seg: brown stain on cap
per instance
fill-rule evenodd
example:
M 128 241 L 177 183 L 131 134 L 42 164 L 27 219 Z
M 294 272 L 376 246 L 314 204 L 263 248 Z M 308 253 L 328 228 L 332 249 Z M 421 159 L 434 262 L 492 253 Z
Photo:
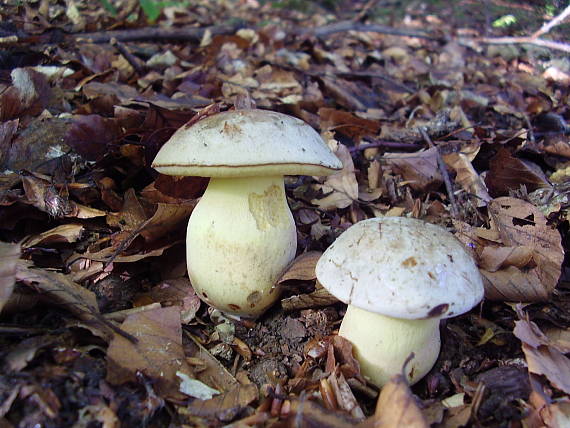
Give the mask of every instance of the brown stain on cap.
M 413 256 L 406 259 L 402 262 L 402 266 L 407 267 L 413 267 L 417 265 L 418 264 L 416 259 Z

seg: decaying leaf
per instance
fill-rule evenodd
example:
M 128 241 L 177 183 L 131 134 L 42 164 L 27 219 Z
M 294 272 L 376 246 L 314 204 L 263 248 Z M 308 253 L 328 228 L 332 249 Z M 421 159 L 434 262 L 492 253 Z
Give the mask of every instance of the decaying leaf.
M 58 243 L 69 243 L 76 242 L 81 236 L 84 229 L 83 225 L 79 224 L 70 223 L 68 224 L 61 225 L 36 235 L 28 237 L 21 245 L 25 248 L 41 245 L 47 246 Z
M 156 389 L 159 394 L 164 396 L 181 398 L 179 387 L 180 380 L 177 371 L 194 378 L 192 370 L 186 361 L 182 345 L 182 333 L 180 319 L 180 310 L 176 307 L 168 307 L 131 315 L 121 324 L 121 329 L 136 339 L 136 344 L 122 335 L 115 333 L 109 345 L 107 356 L 108 367 L 107 376 L 107 381 L 113 384 L 119 384 L 129 381 L 136 381 L 136 372 L 141 371 L 154 380 Z
M 481 178 L 473 166 L 468 156 L 461 152 L 459 153 L 452 153 L 443 156 L 445 163 L 455 170 L 456 173 L 455 182 L 463 188 L 467 192 L 475 197 L 475 206 L 480 207 L 485 206 L 491 199 L 484 181 Z
M 358 183 L 356 179 L 354 164 L 350 153 L 346 146 L 339 143 L 335 152 L 336 156 L 342 161 L 343 167 L 341 171 L 327 177 L 325 181 L 322 185 L 316 185 L 317 189 L 322 191 L 325 195 L 324 198 L 312 200 L 311 202 L 326 210 L 338 208 L 345 208 L 351 205 L 354 201 L 358 199 Z
M 377 402 L 374 415 L 357 427 L 360 428 L 397 428 L 401 427 L 428 428 L 429 426 L 426 419 L 419 406 L 416 398 L 411 392 L 407 382 L 403 375 L 396 375 L 383 387 Z
M 501 196 L 508 195 L 509 191 L 520 189 L 522 185 L 526 186 L 528 193 L 540 188 L 551 186 L 545 175 L 536 164 L 514 157 L 507 149 L 502 148 L 490 162 L 490 172 L 486 175 L 485 182 L 492 196 Z
M 277 284 L 281 284 L 286 281 L 291 280 L 299 280 L 310 281 L 316 279 L 315 268 L 317 262 L 323 253 L 316 251 L 309 251 L 311 252 L 304 253 L 297 257 L 289 264 L 276 282 Z
M 543 375 L 550 381 L 553 386 L 569 395 L 570 393 L 570 359 L 561 352 L 539 328 L 535 323 L 528 320 L 519 304 L 517 307 L 517 313 L 520 319 L 516 323 L 514 331 L 515 336 L 523 342 L 522 348 L 526 358 L 529 372 L 539 375 Z
M 393 153 L 385 154 L 382 158 L 383 162 L 392 167 L 397 174 L 400 174 L 411 188 L 418 191 L 426 191 L 438 188 L 442 184 L 443 179 L 438 168 L 437 157 L 437 148 L 434 147 L 427 150 L 414 153 Z
M 509 197 L 501 197 L 489 202 L 489 210 L 501 240 L 506 249 L 503 254 L 495 253 L 495 266 L 500 265 L 501 270 L 493 271 L 481 270 L 485 279 L 486 297 L 493 299 L 517 301 L 538 301 L 547 299 L 555 288 L 560 275 L 563 258 L 563 251 L 559 232 L 547 224 L 546 218 L 535 206 L 521 200 Z M 492 250 L 483 249 L 482 254 Z
M 2 309 L 12 294 L 16 280 L 17 262 L 20 257 L 21 248 L 19 244 L 12 244 L 0 242 L 0 314 Z

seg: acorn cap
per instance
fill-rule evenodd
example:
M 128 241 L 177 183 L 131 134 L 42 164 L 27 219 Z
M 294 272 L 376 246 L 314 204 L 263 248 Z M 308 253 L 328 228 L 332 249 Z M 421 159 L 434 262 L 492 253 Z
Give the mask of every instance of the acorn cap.
M 212 115 L 190 125 L 185 125 L 178 129 L 159 151 L 151 166 L 163 174 L 172 175 L 212 177 L 233 177 L 283 175 L 329 175 L 342 168 L 342 163 L 331 151 L 317 132 L 303 121 L 288 115 L 270 111 L 253 109 L 228 111 Z
M 319 282 L 332 294 L 342 301 L 365 310 L 397 318 L 416 319 L 435 317 L 447 318 L 467 312 L 483 298 L 484 290 L 481 276 L 473 259 L 461 242 L 443 228 L 420 220 L 398 217 L 384 217 L 365 220 L 355 224 L 345 231 L 324 253 L 316 265 L 316 274 Z

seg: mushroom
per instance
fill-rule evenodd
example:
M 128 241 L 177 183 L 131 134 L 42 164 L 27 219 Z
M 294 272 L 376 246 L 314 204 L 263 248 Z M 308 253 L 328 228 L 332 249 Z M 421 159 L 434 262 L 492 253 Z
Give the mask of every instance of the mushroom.
M 429 372 L 437 359 L 440 349 L 439 320 L 468 312 L 483 298 L 483 284 L 477 267 L 472 257 L 460 241 L 443 228 L 420 220 L 400 217 L 384 217 L 365 220 L 350 226 L 323 254 L 316 266 L 317 279 L 330 293 L 349 305 L 340 327 L 339 334 L 352 342 L 356 357 L 360 362 L 362 374 L 372 383 L 381 387 L 394 375 L 401 373 L 406 360 L 413 352 L 414 356 L 405 369 L 408 379 L 412 385 Z
M 279 275 L 294 257 L 296 250 L 296 227 L 286 199 L 283 176 L 296 174 L 311 175 L 330 175 L 343 166 L 314 129 L 299 119 L 280 113 L 254 109 L 229 111 L 215 114 L 178 129 L 159 151 L 152 166 L 161 173 L 170 175 L 211 177 L 206 191 L 190 216 L 187 232 L 187 262 L 189 277 L 196 292 L 204 301 L 226 313 L 255 319 L 280 297 L 274 285 Z

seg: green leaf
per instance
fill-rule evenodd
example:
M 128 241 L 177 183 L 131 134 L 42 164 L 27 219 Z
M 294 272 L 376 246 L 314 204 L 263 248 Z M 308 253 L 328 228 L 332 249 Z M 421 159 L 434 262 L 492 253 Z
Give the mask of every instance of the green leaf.
M 517 21 L 516 17 L 512 15 L 505 15 L 495 20 L 492 24 L 492 26 L 496 28 L 504 28 L 516 23 Z

